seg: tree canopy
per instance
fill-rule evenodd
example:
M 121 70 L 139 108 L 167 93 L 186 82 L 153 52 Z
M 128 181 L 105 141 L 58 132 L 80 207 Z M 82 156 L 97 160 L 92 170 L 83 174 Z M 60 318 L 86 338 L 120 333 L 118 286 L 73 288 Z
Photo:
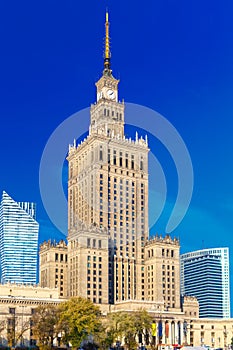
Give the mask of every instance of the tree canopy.
M 140 334 L 145 336 L 150 333 L 151 330 L 152 318 L 146 310 L 140 310 L 131 313 L 125 312 L 120 312 L 112 313 L 108 315 L 108 327 L 107 332 L 111 340 L 112 338 L 112 343 L 124 338 L 124 342 L 129 350 L 135 348 L 138 342 L 138 338 Z
M 33 334 L 36 338 L 37 339 L 39 344 L 42 348 L 46 348 L 52 346 L 54 337 L 57 335 L 57 326 L 59 319 L 59 311 L 57 307 L 53 305 L 44 305 L 38 307 L 32 317 Z
M 152 317 L 144 310 L 139 310 L 135 312 L 114 312 L 105 317 L 101 315 L 99 307 L 93 304 L 90 300 L 79 297 L 73 297 L 66 301 L 62 302 L 57 306 L 50 305 L 44 306 L 39 306 L 32 318 L 33 332 L 38 341 L 40 346 L 45 349 L 52 346 L 55 337 L 61 340 L 63 344 L 71 344 L 73 348 L 78 348 L 86 342 L 98 344 L 101 349 L 109 348 L 110 346 L 118 341 L 123 341 L 129 350 L 134 349 L 140 340 L 143 334 L 145 339 L 151 333 Z
M 63 332 L 63 336 L 62 338 L 63 342 L 70 342 L 73 347 L 80 347 L 82 342 L 90 338 L 94 339 L 100 331 L 102 327 L 101 326 L 100 312 L 99 308 L 90 301 L 86 299 L 79 297 L 73 297 L 67 301 L 60 304 L 59 307 L 59 311 L 60 315 L 59 320 L 59 327 Z

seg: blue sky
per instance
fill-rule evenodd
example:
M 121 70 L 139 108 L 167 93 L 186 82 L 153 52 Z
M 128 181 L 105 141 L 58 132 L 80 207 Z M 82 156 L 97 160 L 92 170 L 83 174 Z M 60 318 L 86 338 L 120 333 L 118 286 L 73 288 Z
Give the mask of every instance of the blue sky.
M 192 201 L 186 217 L 172 235 L 180 236 L 182 252 L 216 246 L 229 246 L 232 250 L 233 216 L 233 168 L 232 161 L 233 139 L 232 135 L 233 117 L 233 2 L 226 0 L 222 5 L 219 1 L 199 0 L 194 2 L 163 0 L 141 2 L 137 1 L 93 1 L 85 2 L 70 0 L 63 1 L 43 0 L 39 2 L 11 0 L 0 3 L 1 54 L 0 59 L 0 105 L 1 127 L 0 147 L 1 157 L 0 190 L 5 190 L 16 200 L 37 202 L 37 218 L 41 225 L 40 240 L 54 237 L 58 239 L 64 237 L 49 222 L 40 198 L 38 179 L 40 159 L 47 140 L 56 127 L 65 119 L 77 111 L 89 106 L 95 99 L 95 82 L 101 75 L 103 64 L 104 15 L 107 6 L 110 12 L 112 52 L 112 66 L 115 77 L 120 78 L 120 99 L 153 108 L 167 118 L 176 128 L 188 147 L 193 164 L 195 181 Z M 172 207 L 176 198 L 177 186 L 176 172 L 169 155 L 157 141 L 152 139 L 150 147 L 163 166 L 168 184 L 167 204 L 160 220 L 151 231 L 163 233 Z M 151 198 L 153 198 L 153 183 L 151 183 Z M 150 213 L 154 214 L 152 202 Z

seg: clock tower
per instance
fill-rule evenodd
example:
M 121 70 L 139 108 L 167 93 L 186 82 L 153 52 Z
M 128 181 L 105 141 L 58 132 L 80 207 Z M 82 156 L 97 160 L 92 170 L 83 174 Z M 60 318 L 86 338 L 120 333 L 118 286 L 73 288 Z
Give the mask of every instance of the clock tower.
M 98 131 L 104 133 L 108 136 L 114 136 L 120 138 L 124 137 L 124 103 L 118 102 L 118 88 L 119 80 L 115 79 L 112 74 L 111 65 L 111 58 L 109 38 L 109 28 L 108 13 L 106 13 L 105 32 L 106 32 L 105 39 L 104 66 L 103 74 L 101 78 L 96 82 L 97 92 L 97 96 L 96 103 L 91 106 L 91 126 L 90 130 L 92 134 Z

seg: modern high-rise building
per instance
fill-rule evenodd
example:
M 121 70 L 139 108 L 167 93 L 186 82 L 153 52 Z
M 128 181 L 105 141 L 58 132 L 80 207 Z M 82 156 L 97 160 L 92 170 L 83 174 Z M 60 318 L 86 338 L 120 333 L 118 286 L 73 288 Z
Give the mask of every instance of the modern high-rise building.
M 200 309 L 199 312 L 200 317 L 219 318 L 230 318 L 230 298 L 229 275 L 229 252 L 228 248 L 214 248 L 210 249 L 205 249 L 187 253 L 181 255 L 181 263 L 180 267 L 181 271 L 181 296 L 188 295 L 195 296 L 198 300 Z
M 34 203 L 24 202 L 15 202 L 4 190 L 2 197 L 0 207 L 0 239 L 1 283 L 7 283 L 7 282 L 23 284 L 35 284 L 37 281 L 37 268 L 38 246 L 38 241 L 39 225 L 35 218 L 36 211 Z
M 112 74 L 110 58 L 108 12 L 105 25 L 106 32 L 105 43 L 104 68 L 102 76 L 96 84 L 97 90 L 97 98 L 95 103 L 91 106 L 89 134 L 85 140 L 77 147 L 75 143 L 69 147 L 68 161 L 69 165 L 68 196 L 68 245 L 69 287 L 70 295 L 80 295 L 88 298 L 98 303 L 113 303 L 128 300 L 145 300 L 144 244 L 148 236 L 148 149 L 147 139 L 140 138 L 136 135 L 135 140 L 128 139 L 124 133 L 124 114 L 125 104 L 118 99 L 118 81 Z

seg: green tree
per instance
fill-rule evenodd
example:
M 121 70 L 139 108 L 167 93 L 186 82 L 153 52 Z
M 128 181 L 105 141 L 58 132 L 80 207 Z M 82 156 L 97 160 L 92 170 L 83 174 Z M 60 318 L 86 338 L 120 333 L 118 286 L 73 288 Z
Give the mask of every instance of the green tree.
M 57 326 L 59 319 L 59 310 L 57 306 L 51 305 L 44 305 L 38 307 L 32 317 L 32 322 L 33 334 L 38 341 L 38 345 L 43 349 L 47 349 L 52 347 L 54 338 L 57 336 Z
M 142 310 L 139 310 L 134 313 L 135 325 L 136 329 L 138 334 L 140 334 L 144 335 L 145 338 L 147 334 L 150 334 L 152 325 L 153 319 L 145 309 L 140 309 Z
M 80 297 L 73 297 L 67 301 L 60 304 L 59 306 L 60 318 L 58 328 L 62 335 L 62 339 L 63 343 L 71 343 L 73 347 L 80 347 L 82 342 L 92 337 L 93 343 L 100 333 L 102 329 L 102 324 L 100 318 L 100 311 L 98 307 L 93 304 L 90 300 L 84 299 Z
M 112 344 L 118 340 L 118 339 L 123 337 L 123 330 L 122 323 L 124 322 L 125 312 L 114 312 L 116 313 L 112 313 L 108 314 L 108 315 L 105 322 L 106 324 L 106 334 L 108 338 L 111 343 Z
M 113 343 L 119 340 L 123 340 L 129 350 L 134 349 L 137 345 L 137 337 L 141 334 L 145 336 L 150 333 L 151 330 L 152 318 L 146 310 L 140 310 L 131 313 L 123 312 L 118 312 L 109 314 L 107 319 L 108 321 L 107 335 L 112 342 Z
M 122 334 L 124 337 L 124 341 L 128 349 L 129 350 L 136 348 L 137 344 L 136 338 L 137 332 L 137 324 L 136 320 L 135 315 L 134 313 L 124 313 L 126 314 L 122 315 L 122 320 L 119 326 L 120 334 Z

